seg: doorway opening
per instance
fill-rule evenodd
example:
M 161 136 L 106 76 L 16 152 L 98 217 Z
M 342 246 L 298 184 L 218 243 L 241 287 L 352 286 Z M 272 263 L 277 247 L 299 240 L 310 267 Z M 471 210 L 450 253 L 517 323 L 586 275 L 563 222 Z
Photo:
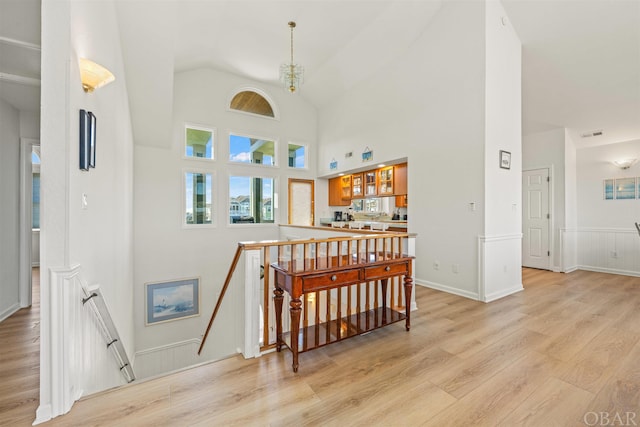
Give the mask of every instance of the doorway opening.
M 290 178 L 288 182 L 288 193 L 289 201 L 288 224 L 313 226 L 315 217 L 314 206 L 314 180 L 309 180 Z
M 40 167 L 41 161 L 39 140 L 22 138 L 21 143 L 20 225 L 20 307 L 28 307 L 32 304 L 34 268 L 40 266 Z

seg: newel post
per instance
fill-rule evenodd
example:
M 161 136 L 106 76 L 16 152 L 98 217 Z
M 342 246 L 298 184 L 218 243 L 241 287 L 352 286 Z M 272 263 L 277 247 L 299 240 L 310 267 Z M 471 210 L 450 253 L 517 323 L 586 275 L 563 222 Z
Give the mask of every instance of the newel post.
M 244 292 L 245 310 L 244 319 L 245 323 L 244 328 L 244 347 L 242 353 L 245 358 L 252 358 L 261 356 L 260 347 L 260 332 L 259 327 L 261 319 L 260 315 L 261 289 L 261 250 L 245 250 L 245 269 Z

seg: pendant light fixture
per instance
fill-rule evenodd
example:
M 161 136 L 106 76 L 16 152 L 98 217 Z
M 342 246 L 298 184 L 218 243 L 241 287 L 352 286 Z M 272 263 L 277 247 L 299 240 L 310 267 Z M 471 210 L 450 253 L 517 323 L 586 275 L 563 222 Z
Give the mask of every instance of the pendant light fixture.
M 296 93 L 303 82 L 304 76 L 304 68 L 301 66 L 294 63 L 293 42 L 293 31 L 297 24 L 293 21 L 289 21 L 288 24 L 291 33 L 290 56 L 290 62 L 280 65 L 280 79 L 284 85 L 285 89 L 291 93 Z

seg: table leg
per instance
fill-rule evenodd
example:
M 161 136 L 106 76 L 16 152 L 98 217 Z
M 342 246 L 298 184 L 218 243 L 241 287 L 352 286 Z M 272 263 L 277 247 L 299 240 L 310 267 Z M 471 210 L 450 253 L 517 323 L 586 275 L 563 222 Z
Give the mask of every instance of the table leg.
M 382 303 L 382 324 L 386 324 L 387 320 L 386 318 L 387 306 L 387 290 L 388 280 L 388 278 L 381 279 Z
M 411 276 L 408 275 L 404 277 L 405 300 L 406 322 L 406 330 L 409 331 L 410 329 L 410 322 L 411 300 L 413 284 L 413 280 Z
M 298 371 L 298 337 L 299 333 L 300 323 L 301 306 L 302 304 L 299 298 L 292 298 L 290 304 L 291 328 L 291 349 L 293 357 L 293 361 L 292 365 L 294 373 Z
M 274 292 L 274 300 L 276 323 L 276 351 L 280 353 L 283 342 L 282 335 L 282 318 L 283 296 L 284 292 L 281 288 L 276 287 L 273 292 Z

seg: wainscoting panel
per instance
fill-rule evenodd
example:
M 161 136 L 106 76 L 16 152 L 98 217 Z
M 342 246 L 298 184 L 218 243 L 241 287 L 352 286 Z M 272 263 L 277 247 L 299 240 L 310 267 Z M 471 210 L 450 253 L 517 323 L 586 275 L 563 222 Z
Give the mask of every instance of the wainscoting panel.
M 50 304 L 42 306 L 41 332 L 42 340 L 41 344 L 40 403 L 34 424 L 38 424 L 68 412 L 76 400 L 85 395 L 117 386 L 126 383 L 98 325 L 98 321 L 90 309 L 81 302 L 85 297 L 86 285 L 80 276 L 81 267 L 77 265 L 70 268 L 50 268 Z M 50 331 L 50 340 L 45 332 Z
M 478 293 L 480 301 L 489 302 L 523 290 L 521 268 L 522 234 L 487 236 L 478 236 L 478 243 Z
M 577 244 L 578 234 L 578 230 L 574 229 L 560 229 L 560 264 L 557 272 L 569 273 L 578 269 L 578 248 Z M 556 267 L 554 267 L 554 271 L 556 271 Z
M 198 356 L 197 352 L 200 345 L 200 339 L 192 339 L 174 343 L 140 351 L 135 353 L 134 371 L 139 379 L 151 377 L 182 369 L 188 367 L 202 363 L 202 357 Z
M 577 230 L 578 265 L 579 269 L 635 276 L 640 276 L 640 237 L 636 229 L 581 228 Z

